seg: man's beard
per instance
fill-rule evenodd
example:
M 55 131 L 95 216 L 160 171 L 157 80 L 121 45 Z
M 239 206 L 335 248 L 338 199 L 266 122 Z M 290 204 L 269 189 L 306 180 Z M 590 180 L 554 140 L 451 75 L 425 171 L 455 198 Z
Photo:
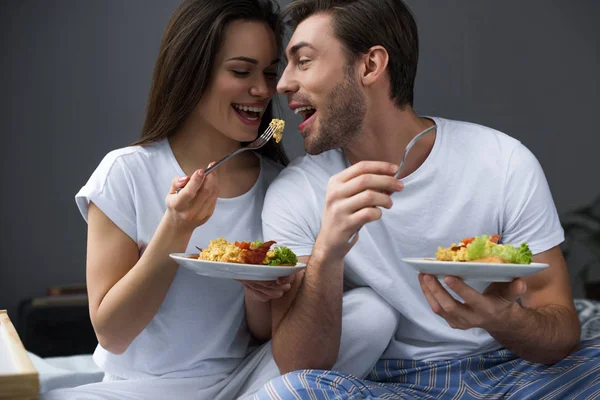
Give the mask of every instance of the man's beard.
M 319 127 L 317 131 L 307 137 L 305 141 L 305 149 L 307 153 L 314 155 L 333 149 L 345 147 L 349 143 L 355 138 L 360 135 L 363 130 L 364 119 L 366 112 L 366 103 L 363 95 L 358 88 L 354 75 L 354 69 L 350 65 L 346 70 L 344 81 L 336 86 L 329 95 L 329 104 L 324 110 L 319 112 Z

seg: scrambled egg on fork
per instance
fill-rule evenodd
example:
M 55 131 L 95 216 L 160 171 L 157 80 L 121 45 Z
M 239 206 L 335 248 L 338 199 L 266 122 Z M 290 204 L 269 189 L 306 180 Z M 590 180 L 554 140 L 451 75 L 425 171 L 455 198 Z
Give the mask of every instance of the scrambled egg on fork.
M 284 128 L 286 122 L 280 119 L 274 119 L 270 122 L 269 126 L 274 132 L 273 137 L 278 144 L 281 141 Z

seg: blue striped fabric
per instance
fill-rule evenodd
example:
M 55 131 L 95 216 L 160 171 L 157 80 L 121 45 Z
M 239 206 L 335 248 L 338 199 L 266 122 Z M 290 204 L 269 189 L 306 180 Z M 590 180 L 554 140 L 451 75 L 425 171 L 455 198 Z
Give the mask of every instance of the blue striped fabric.
M 355 400 L 362 399 L 492 399 L 539 400 L 556 399 L 583 400 L 600 398 L 600 340 L 583 341 L 579 350 L 558 363 L 549 366 L 528 362 L 505 350 L 461 359 L 439 362 L 430 362 L 399 360 L 382 360 L 375 366 L 367 380 L 361 380 L 349 375 L 333 371 L 306 370 L 289 373 L 269 382 L 255 395 L 254 400 L 268 400 L 309 399 L 313 400 L 332 399 Z

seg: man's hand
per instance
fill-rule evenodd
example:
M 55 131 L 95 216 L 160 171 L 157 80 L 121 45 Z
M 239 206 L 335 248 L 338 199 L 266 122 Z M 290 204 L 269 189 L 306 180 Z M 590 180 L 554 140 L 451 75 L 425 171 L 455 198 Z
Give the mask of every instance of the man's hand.
M 354 243 L 348 243 L 352 234 L 367 223 L 380 219 L 382 215 L 381 207 L 389 209 L 392 205 L 391 194 L 403 190 L 403 184 L 393 177 L 399 166 L 385 162 L 367 161 L 361 161 L 332 177 L 329 181 L 326 194 L 325 206 L 322 219 L 321 229 L 315 244 L 313 255 L 324 256 L 327 260 L 331 256 L 336 259 L 342 259 L 350 249 Z
M 484 292 L 480 293 L 466 284 L 461 279 L 454 277 L 446 277 L 444 281 L 450 289 L 463 299 L 464 303 L 454 299 L 433 275 L 419 274 L 419 281 L 424 294 L 433 311 L 445 319 L 452 328 L 464 330 L 475 328 L 480 328 L 490 331 L 499 331 L 510 329 L 511 313 L 519 306 L 515 301 L 526 292 L 526 284 L 520 279 L 516 279 L 509 283 L 492 283 Z

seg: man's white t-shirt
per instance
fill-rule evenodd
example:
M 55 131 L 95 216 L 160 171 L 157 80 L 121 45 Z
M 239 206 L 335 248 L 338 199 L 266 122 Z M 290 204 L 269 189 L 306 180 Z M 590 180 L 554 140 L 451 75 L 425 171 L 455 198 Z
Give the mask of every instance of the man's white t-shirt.
M 438 246 L 446 247 L 464 238 L 484 234 L 501 234 L 503 243 L 520 244 L 526 241 L 534 254 L 548 250 L 564 241 L 564 235 L 543 170 L 533 154 L 517 140 L 495 130 L 475 124 L 432 117 L 437 125 L 437 135 L 432 151 L 426 160 L 415 172 L 404 178 L 404 191 L 392 194 L 393 206 L 390 210 L 383 209 L 383 218 L 361 228 L 359 239 L 345 259 L 345 283 L 347 287 L 370 286 L 402 314 L 397 333 L 382 358 L 392 359 L 445 360 L 492 351 L 502 346 L 483 329 L 458 330 L 451 328 L 445 320 L 433 313 L 419 286 L 417 271 L 400 260 L 405 257 L 434 257 Z M 332 150 L 316 156 L 306 156 L 296 160 L 280 174 L 267 191 L 263 213 L 263 233 L 269 238 L 289 247 L 299 255 L 310 255 L 320 228 L 328 179 L 348 167 L 342 150 Z M 466 282 L 481 291 L 490 283 Z M 398 160 L 402 157 L 403 149 L 398 149 Z
M 248 353 L 250 337 L 245 320 L 243 287 L 241 283 L 231 280 L 200 276 L 180 266 L 161 306 L 155 316 L 121 356 L 112 354 L 99 345 L 94 354 L 94 360 L 105 372 L 127 380 L 155 377 L 181 378 L 186 377 L 203 377 L 209 382 L 215 382 L 225 377 L 237 367 Z M 129 147 L 113 151 L 106 155 L 87 183 L 76 195 L 76 202 L 86 222 L 89 202 L 93 202 L 124 232 L 137 244 L 141 255 L 147 247 L 166 210 L 165 199 L 174 177 L 185 175 L 175 158 L 167 139 L 151 145 Z M 223 237 L 230 241 L 253 241 L 262 239 L 261 214 L 266 189 L 282 168 L 266 158 L 261 157 L 261 171 L 256 184 L 246 193 L 236 198 L 218 199 L 214 213 L 208 222 L 194 231 L 186 251 L 197 254 L 196 246 L 204 249 L 212 239 Z

